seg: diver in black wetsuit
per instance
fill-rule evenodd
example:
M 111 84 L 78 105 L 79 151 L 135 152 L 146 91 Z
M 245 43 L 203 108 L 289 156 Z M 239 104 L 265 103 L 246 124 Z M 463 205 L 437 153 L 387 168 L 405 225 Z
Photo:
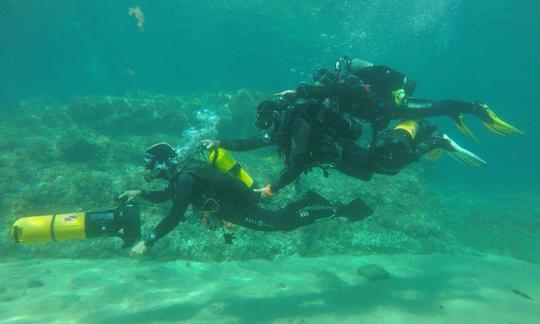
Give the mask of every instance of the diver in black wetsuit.
M 385 65 L 375 65 L 357 58 L 351 59 L 346 56 L 337 61 L 335 70 L 321 69 L 315 74 L 311 83 L 303 83 L 295 90 L 283 91 L 281 95 L 294 96 L 301 98 L 312 98 L 322 101 L 326 99 L 332 99 L 335 108 L 342 113 L 349 114 L 354 117 L 371 123 L 375 130 L 379 131 L 387 127 L 390 120 L 401 119 L 419 119 L 437 116 L 449 116 L 455 121 L 458 128 L 466 134 L 475 138 L 465 122 L 463 114 L 471 114 L 477 116 L 489 130 L 502 135 L 515 134 L 521 134 L 521 131 L 498 118 L 488 106 L 480 102 L 471 103 L 454 100 L 448 100 L 438 101 L 413 97 L 412 96 L 417 84 L 405 75 Z
M 205 140 L 201 143 L 211 150 L 218 147 L 233 151 L 246 151 L 272 145 L 278 146 L 278 152 L 285 157 L 285 168 L 277 180 L 259 190 L 262 196 L 271 196 L 298 178 L 302 172 L 307 172 L 315 167 L 322 167 L 326 174 L 326 168 L 332 167 L 344 174 L 366 181 L 370 180 L 374 173 L 392 175 L 418 159 L 424 154 L 439 148 L 451 153 L 468 165 L 477 166 L 485 164 L 480 158 L 462 148 L 443 134 L 436 133 L 436 128 L 425 123 L 411 122 L 398 126 L 388 134 L 384 133 L 379 136 L 372 147 L 364 148 L 355 142 L 361 133 L 361 126 L 353 121 L 346 119 L 338 113 L 313 100 L 297 100 L 294 105 L 282 98 L 276 98 L 272 100 L 266 100 L 258 105 L 255 125 L 264 133 L 253 138 L 230 140 Z
M 370 215 L 373 211 L 360 199 L 356 199 L 345 205 L 337 208 L 332 207 L 325 199 L 314 193 L 309 193 L 304 199 L 296 201 L 277 211 L 266 210 L 256 205 L 261 195 L 256 193 L 242 181 L 230 175 L 222 173 L 207 163 L 191 158 L 179 162 L 176 152 L 169 144 L 159 143 L 149 148 L 145 153 L 146 167 L 149 171 L 145 178 L 149 180 L 160 178 L 169 181 L 166 189 L 159 191 L 151 191 L 133 190 L 124 192 L 120 197 L 129 201 L 137 197 L 155 203 L 161 203 L 171 200 L 173 204 L 167 215 L 154 229 L 145 240 L 135 245 L 132 250 L 132 255 L 142 255 L 150 247 L 176 227 L 183 218 L 188 205 L 192 205 L 197 209 L 212 217 L 220 224 L 225 221 L 261 231 L 288 231 L 311 224 L 318 220 L 335 217 L 345 217 L 352 221 L 358 221 Z M 226 243 L 231 243 L 234 237 L 230 233 L 225 235 Z

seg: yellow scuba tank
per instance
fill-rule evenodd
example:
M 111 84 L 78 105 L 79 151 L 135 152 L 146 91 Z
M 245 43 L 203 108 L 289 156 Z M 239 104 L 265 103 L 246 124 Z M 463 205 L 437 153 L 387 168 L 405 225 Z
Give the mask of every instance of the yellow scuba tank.
M 245 184 L 250 189 L 255 181 L 251 177 L 240 165 L 232 156 L 228 151 L 222 148 L 218 148 L 210 151 L 208 159 L 208 163 L 216 168 L 220 172 L 231 176 L 239 180 Z
M 134 204 L 125 204 L 115 209 L 97 212 L 80 212 L 23 217 L 15 221 L 12 227 L 12 236 L 15 242 L 25 244 L 40 243 L 73 239 L 86 239 L 101 236 L 113 236 L 123 238 L 125 247 L 129 246 L 140 238 L 140 212 L 138 206 Z
M 411 137 L 411 139 L 415 139 L 416 135 L 417 135 L 418 129 L 419 126 L 417 121 L 413 120 L 402 120 L 401 122 L 397 124 L 394 128 L 396 130 L 400 129 L 406 131 Z
M 403 120 L 395 126 L 394 129 L 400 129 L 405 131 L 410 135 L 411 139 L 415 140 L 416 134 L 417 136 L 419 126 L 418 121 L 412 120 Z M 444 154 L 444 150 L 440 149 L 441 148 L 436 148 L 426 153 L 424 156 L 431 160 L 436 160 L 438 159 Z

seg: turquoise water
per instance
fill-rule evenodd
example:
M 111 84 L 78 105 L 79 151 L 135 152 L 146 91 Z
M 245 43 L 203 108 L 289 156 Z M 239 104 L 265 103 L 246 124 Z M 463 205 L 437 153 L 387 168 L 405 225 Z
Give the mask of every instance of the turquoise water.
M 461 171 L 445 164 L 459 180 L 473 178 L 478 182 L 490 181 L 490 188 L 509 191 L 507 182 L 500 183 L 499 175 L 503 172 L 514 188 L 533 189 L 540 179 L 535 167 L 540 163 L 533 149 L 538 136 L 540 71 L 539 49 L 540 24 L 538 20 L 540 5 L 537 1 L 413 1 L 409 3 L 398 1 L 368 1 L 357 4 L 350 1 L 293 2 L 232 1 L 228 2 L 202 1 L 143 1 L 136 3 L 129 1 L 86 1 L 82 3 L 70 1 L 1 1 L 0 38 L 0 99 L 3 109 L 16 109 L 18 102 L 29 97 L 63 98 L 81 94 L 122 94 L 128 91 L 146 91 L 154 93 L 183 94 L 199 91 L 233 90 L 244 87 L 272 92 L 292 87 L 309 76 L 318 66 L 331 66 L 337 57 L 348 54 L 393 66 L 418 81 L 417 95 L 436 99 L 455 98 L 466 100 L 485 100 L 498 113 L 525 131 L 526 137 L 503 139 L 495 137 L 474 125 L 482 144 L 467 143 L 492 164 L 489 169 L 460 176 Z M 128 8 L 139 5 L 145 14 L 144 31 L 138 30 L 134 17 L 128 15 Z
M 124 276 L 137 278 L 135 283 L 114 277 L 125 300 L 114 304 L 110 319 L 144 322 L 164 320 L 247 322 L 315 322 L 373 320 L 393 322 L 455 322 L 466 318 L 466 309 L 473 310 L 479 322 L 494 322 L 488 308 L 504 304 L 505 321 L 531 322 L 518 314 L 537 309 L 540 292 L 539 281 L 527 278 L 540 264 L 539 152 L 540 83 L 540 2 L 534 0 L 512 1 L 419 0 L 317 1 L 196 1 L 0 0 L 0 174 L 0 209 L 1 219 L 0 262 L 9 262 L 10 272 L 0 278 L 0 320 L 18 322 L 59 320 L 62 309 L 47 312 L 46 302 L 32 279 L 36 272 L 57 271 L 68 276 L 70 259 L 77 258 L 92 274 L 81 277 L 101 287 L 108 285 L 95 274 L 129 267 Z M 337 58 L 345 54 L 392 66 L 417 81 L 417 96 L 435 99 L 483 100 L 502 118 L 524 131 L 524 136 L 499 136 L 488 131 L 473 117 L 467 117 L 479 143 L 463 135 L 445 117 L 432 120 L 445 132 L 489 162 L 483 169 L 468 169 L 447 158 L 434 162 L 420 161 L 395 177 L 378 177 L 368 184 L 334 174 L 326 181 L 317 171 L 306 177 L 306 184 L 334 201 L 347 200 L 360 193 L 377 212 L 366 224 L 333 223 L 333 227 L 319 224 L 287 234 L 259 233 L 239 229 L 239 243 L 225 250 L 219 236 L 200 225 L 192 214 L 138 268 L 113 239 L 25 246 L 14 245 L 9 236 L 11 223 L 20 216 L 111 208 L 111 195 L 144 184 L 140 176 L 140 152 L 151 143 L 164 140 L 181 146 L 202 134 L 230 136 L 254 134 L 252 109 L 265 97 L 309 80 L 315 69 L 332 66 Z M 148 264 L 174 268 L 173 275 L 185 266 L 182 260 L 200 261 L 189 272 L 213 289 L 185 288 L 191 295 L 169 290 L 165 301 L 154 309 L 149 306 L 159 292 L 158 277 L 148 273 Z M 454 274 L 461 285 L 459 294 L 452 285 L 438 287 L 422 268 L 422 262 L 432 264 L 434 259 L 414 259 L 413 272 L 407 272 L 407 253 L 459 255 Z M 197 268 L 213 270 L 211 261 L 235 261 L 215 266 L 228 275 L 247 266 L 250 284 L 235 292 L 244 310 L 232 312 L 233 305 L 215 297 L 229 289 L 238 289 L 238 281 L 199 275 Z M 392 280 L 387 286 L 366 285 L 354 272 L 363 255 L 371 255 L 372 260 L 391 272 L 390 280 L 415 275 L 415 280 L 403 285 Z M 269 180 L 282 167 L 272 151 L 238 154 L 239 161 L 259 179 Z M 93 292 L 89 287 L 76 291 L 76 284 L 62 286 L 58 277 L 50 276 L 43 285 L 57 287 L 55 295 L 71 312 Z M 506 285 L 491 278 L 472 290 L 475 281 L 462 279 L 463 269 L 477 261 L 481 265 L 476 275 L 503 276 L 523 270 L 521 281 Z M 306 305 L 309 311 L 269 312 L 267 317 L 253 313 L 252 307 L 286 307 L 290 299 L 301 305 L 306 295 L 293 282 L 316 286 Z M 377 290 L 382 311 L 373 303 L 358 309 L 336 305 L 352 296 Z M 160 220 L 168 207 L 143 206 L 144 233 Z M 81 158 L 69 150 L 73 139 L 83 139 L 92 144 L 93 153 Z M 352 254 L 356 258 L 330 280 L 323 268 Z M 219 128 L 197 120 L 196 113 L 213 110 L 223 122 Z M 269 291 L 252 288 L 274 272 L 279 274 Z M 260 259 L 277 260 L 275 268 L 257 271 Z M 306 277 L 297 275 L 302 267 L 309 267 L 311 257 L 318 257 L 316 272 L 306 269 Z M 414 306 L 434 297 L 441 301 L 432 310 Z M 129 9 L 138 6 L 145 15 L 139 26 Z M 275 206 L 294 198 L 293 190 L 282 193 Z M 195 314 L 207 300 L 217 300 L 211 309 Z M 82 314 L 70 321 L 92 322 L 90 315 Z M 27 310 L 34 303 L 40 307 L 41 318 Z M 39 266 L 32 271 L 25 262 L 36 258 Z M 403 289 L 403 295 L 383 294 L 391 289 Z M 399 266 L 391 263 L 392 254 L 400 254 Z M 289 275 L 283 265 L 292 265 L 298 272 Z M 496 254 L 498 270 L 489 270 Z M 99 319 L 104 320 L 109 309 L 101 309 Z M 99 298 L 88 299 L 94 307 L 99 307 Z M 153 292 L 141 293 L 148 281 Z M 511 290 L 533 297 L 531 301 Z M 179 286 L 184 277 L 169 284 Z M 440 313 L 442 303 L 449 313 Z M 136 298 L 132 287 L 139 284 Z M 449 294 L 436 295 L 439 289 Z

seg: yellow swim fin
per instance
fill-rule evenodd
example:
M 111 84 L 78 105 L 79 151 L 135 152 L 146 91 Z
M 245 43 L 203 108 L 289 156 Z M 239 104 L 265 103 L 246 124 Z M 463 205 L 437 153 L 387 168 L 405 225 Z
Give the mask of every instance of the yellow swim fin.
M 483 120 L 482 122 L 484 126 L 493 132 L 502 135 L 520 134 L 523 135 L 524 133 L 520 130 L 504 121 L 496 116 L 494 112 L 486 106 L 484 105 L 487 120 Z
M 444 152 L 445 151 L 441 148 L 436 148 L 424 154 L 424 156 L 430 160 L 434 161 L 437 160 L 443 156 Z
M 466 122 L 463 114 L 459 114 L 455 120 L 456 127 L 462 132 L 466 135 L 470 136 L 471 138 L 477 142 L 479 142 L 477 138 L 472 131 L 471 131 Z

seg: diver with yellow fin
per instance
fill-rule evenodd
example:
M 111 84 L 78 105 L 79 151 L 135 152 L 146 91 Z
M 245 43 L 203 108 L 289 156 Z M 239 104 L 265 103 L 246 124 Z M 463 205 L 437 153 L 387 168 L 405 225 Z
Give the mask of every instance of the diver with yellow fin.
M 465 121 L 464 114 L 469 114 L 478 117 L 486 128 L 495 133 L 502 135 L 523 134 L 522 131 L 501 119 L 485 104 L 479 101 L 471 103 L 457 100 L 443 100 L 439 101 L 414 97 L 413 93 L 416 88 L 416 83 L 405 75 L 386 65 L 377 65 L 359 58 L 352 58 L 344 56 L 336 62 L 334 69 L 321 69 L 315 73 L 311 82 L 307 83 L 302 83 L 294 90 L 287 90 L 278 94 L 293 98 L 306 98 L 315 99 L 321 102 L 328 100 L 331 107 L 342 113 L 370 123 L 374 129 L 378 131 L 386 128 L 391 120 L 404 119 L 410 119 L 417 120 L 430 117 L 445 116 L 452 118 L 460 131 L 477 140 Z
M 124 243 L 122 248 L 131 247 L 136 241 L 140 239 L 140 211 L 138 205 L 131 203 L 121 202 L 120 206 L 114 209 L 104 211 L 92 212 L 80 212 L 56 214 L 23 217 L 17 220 L 12 227 L 12 237 L 16 243 L 28 244 L 39 243 L 72 239 L 86 239 L 98 237 L 118 237 L 122 239 Z
M 259 135 L 242 139 L 227 139 L 203 140 L 202 144 L 209 149 L 221 148 L 233 151 L 247 151 L 268 146 L 277 146 L 279 155 L 284 156 L 285 167 L 277 179 L 263 188 L 257 189 L 263 197 L 275 195 L 281 189 L 311 170 L 318 167 L 328 176 L 327 169 L 332 168 L 348 176 L 367 181 L 375 174 L 394 175 L 423 156 L 434 158 L 443 152 L 447 153 L 458 161 L 468 166 L 479 167 L 486 165 L 485 161 L 473 153 L 461 147 L 447 135 L 437 131 L 436 127 L 424 121 L 406 120 L 389 129 L 373 133 L 371 146 L 365 147 L 357 143 L 357 139 L 362 129 L 341 115 L 315 100 L 296 101 L 292 103 L 281 97 L 262 101 L 257 108 L 255 125 L 260 131 Z
M 224 150 L 220 149 L 211 153 L 207 162 L 195 157 L 202 149 L 186 157 L 180 157 L 172 146 L 166 143 L 158 143 L 147 149 L 145 155 L 146 181 L 159 179 L 169 182 L 165 189 L 156 191 L 129 190 L 119 196 L 129 202 L 137 197 L 153 203 L 161 203 L 171 200 L 172 205 L 168 213 L 146 238 L 135 245 L 130 252 L 134 256 L 142 255 L 160 239 L 172 231 L 183 218 L 188 206 L 192 205 L 196 211 L 200 211 L 207 222 L 221 226 L 224 232 L 225 243 L 231 244 L 235 234 L 225 231 L 224 221 L 260 231 L 288 231 L 311 224 L 319 220 L 336 217 L 345 217 L 352 221 L 359 221 L 371 215 L 373 210 L 358 198 L 343 206 L 335 207 L 322 197 L 312 192 L 308 193 L 303 199 L 290 203 L 284 208 L 275 211 L 262 208 L 257 205 L 260 195 L 252 190 L 257 186 L 246 171 Z

